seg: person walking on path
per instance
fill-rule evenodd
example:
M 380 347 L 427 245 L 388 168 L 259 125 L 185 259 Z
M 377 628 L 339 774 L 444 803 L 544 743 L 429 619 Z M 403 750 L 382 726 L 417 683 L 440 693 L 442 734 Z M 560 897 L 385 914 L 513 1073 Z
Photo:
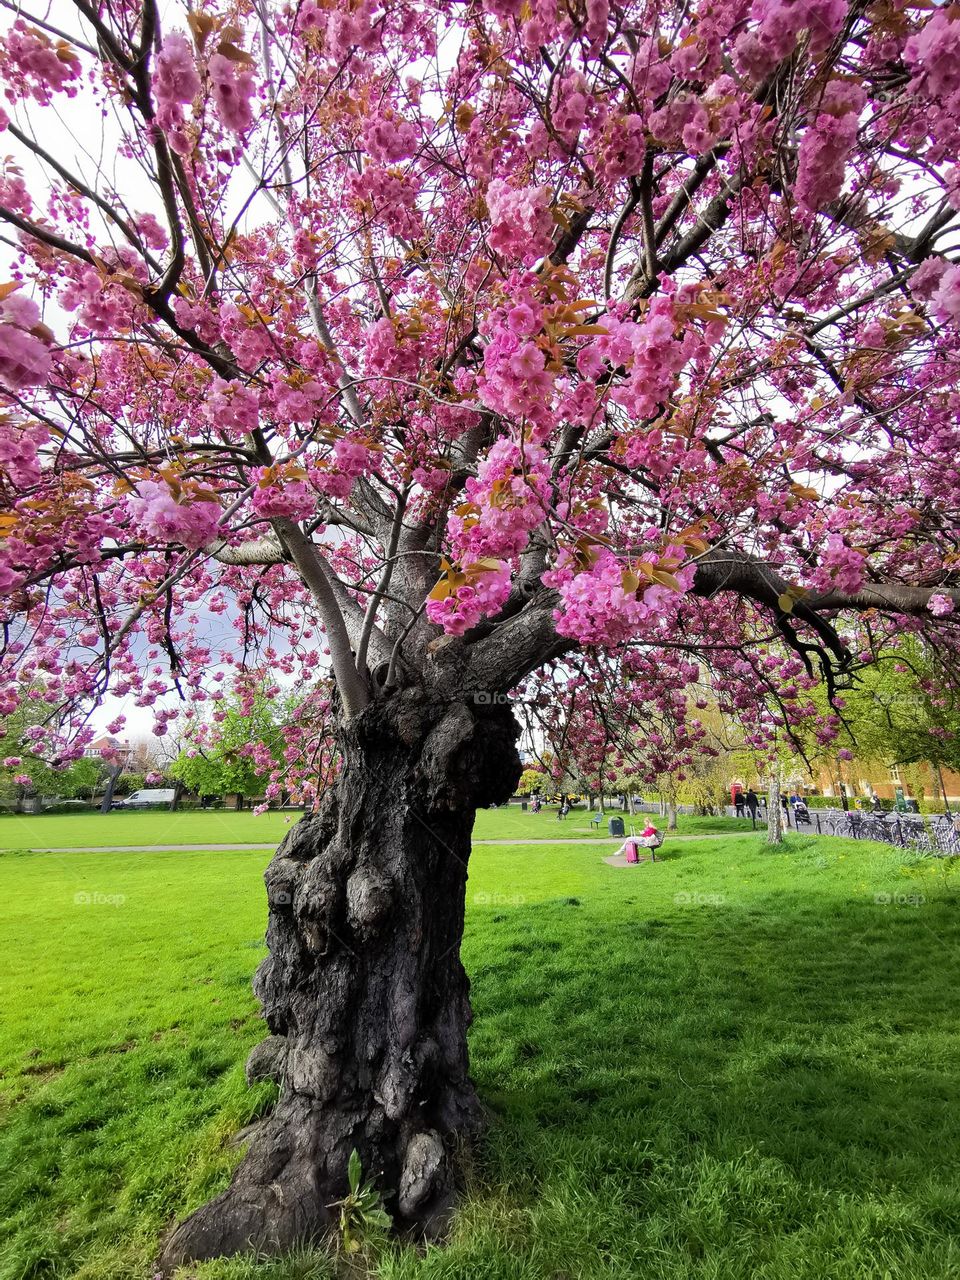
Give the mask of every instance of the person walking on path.
M 753 825 L 753 829 L 756 829 L 756 825 L 759 808 L 759 800 L 755 790 L 751 787 L 747 792 L 745 802 Z

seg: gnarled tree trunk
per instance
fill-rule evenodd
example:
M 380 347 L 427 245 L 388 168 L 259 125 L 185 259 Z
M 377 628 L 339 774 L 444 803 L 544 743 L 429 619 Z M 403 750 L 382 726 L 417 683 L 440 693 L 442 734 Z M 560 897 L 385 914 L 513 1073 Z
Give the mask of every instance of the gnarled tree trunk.
M 343 771 L 316 815 L 304 818 L 287 835 L 265 873 L 269 903 L 268 954 L 253 982 L 272 1036 L 254 1050 L 247 1068 L 251 1078 L 276 1078 L 282 1087 L 275 1110 L 259 1125 L 228 1189 L 175 1228 L 163 1253 L 165 1267 L 248 1249 L 274 1253 L 319 1234 L 332 1222 L 331 1203 L 345 1194 L 349 1152 L 357 1148 L 365 1176 L 379 1188 L 398 1224 L 425 1230 L 443 1220 L 455 1192 L 458 1145 L 481 1127 L 481 1109 L 468 1073 L 469 982 L 459 958 L 472 825 L 476 806 L 507 800 L 521 772 L 514 719 L 503 707 L 430 703 L 415 689 L 372 703 L 341 732 Z

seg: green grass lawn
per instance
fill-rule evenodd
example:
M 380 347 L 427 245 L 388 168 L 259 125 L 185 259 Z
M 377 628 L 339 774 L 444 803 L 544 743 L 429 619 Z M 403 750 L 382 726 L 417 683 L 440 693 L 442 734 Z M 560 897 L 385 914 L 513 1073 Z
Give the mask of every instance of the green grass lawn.
M 123 812 L 118 809 L 107 815 L 92 813 L 25 815 L 0 815 L 0 849 L 93 847 L 115 845 L 147 848 L 153 845 L 200 844 L 241 844 L 278 842 L 290 825 L 299 819 L 300 812 L 270 812 L 259 816 L 249 811 L 209 810 Z M 606 820 L 599 829 L 590 827 L 588 812 L 576 809 L 561 823 L 554 808 L 535 814 L 522 811 L 518 806 L 478 811 L 474 833 L 475 839 L 564 839 L 608 836 Z M 749 819 L 705 818 L 680 815 L 678 834 L 750 831 Z M 629 820 L 640 830 L 645 817 Z M 663 829 L 667 820 L 654 817 L 654 822 Z
M 643 814 L 632 818 L 618 810 L 608 810 L 600 827 L 591 826 L 590 819 L 596 816 L 583 808 L 575 809 L 562 821 L 558 820 L 556 808 L 543 809 L 539 814 L 522 811 L 516 804 L 506 808 L 478 811 L 474 831 L 474 839 L 581 839 L 589 836 L 608 837 L 607 820 L 612 817 L 622 817 L 628 831 L 631 823 L 639 833 L 649 819 L 662 831 L 666 831 L 667 819 L 654 815 Z M 699 834 L 752 832 L 750 819 L 678 815 L 677 834 Z
M 960 991 L 960 898 L 948 863 L 913 861 L 880 845 L 794 838 L 788 852 L 768 853 L 757 837 L 677 843 L 663 862 L 616 870 L 602 862 L 600 848 L 478 848 L 471 865 L 465 959 L 474 981 L 473 1069 L 494 1123 L 470 1173 L 470 1192 L 445 1249 L 393 1249 L 367 1260 L 367 1274 L 389 1280 L 938 1280 L 960 1275 Z M 269 1104 L 273 1088 L 245 1089 L 241 1063 L 261 1033 L 248 980 L 262 953 L 264 852 L 0 855 L 0 908 L 5 946 L 0 992 L 0 1280 L 149 1280 L 160 1232 L 222 1184 L 238 1154 L 228 1136 Z M 332 1274 L 322 1253 L 273 1264 L 222 1261 L 182 1273 L 198 1280 L 319 1280 Z

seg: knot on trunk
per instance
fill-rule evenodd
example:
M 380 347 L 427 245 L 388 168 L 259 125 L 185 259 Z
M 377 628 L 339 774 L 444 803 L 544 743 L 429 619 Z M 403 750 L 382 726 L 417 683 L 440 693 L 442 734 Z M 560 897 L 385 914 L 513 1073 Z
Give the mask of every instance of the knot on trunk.
M 304 866 L 295 887 L 294 910 L 304 943 L 312 953 L 323 955 L 328 951 L 331 933 L 336 933 L 336 921 L 341 915 L 344 889 L 340 873 L 343 858 L 334 844 L 327 849 L 325 856 L 316 857 Z
M 275 856 L 267 868 L 264 874 L 268 903 L 272 910 L 290 909 L 293 899 L 300 866 L 287 858 Z
M 398 1194 L 398 1209 L 401 1216 L 408 1219 L 416 1217 L 427 1203 L 447 1193 L 451 1183 L 443 1143 L 435 1131 L 431 1130 L 414 1134 L 407 1147 L 402 1168 Z
M 318 1045 L 304 1046 L 296 1046 L 290 1049 L 287 1060 L 287 1070 L 288 1082 L 292 1090 L 320 1102 L 327 1102 L 335 1096 L 340 1082 L 341 1072 L 337 1060 Z
M 285 1036 L 271 1035 L 253 1047 L 247 1059 L 245 1070 L 247 1083 L 251 1085 L 259 1081 L 272 1081 L 279 1084 L 284 1074 L 287 1049 L 287 1040 Z
M 372 939 L 390 915 L 394 900 L 394 890 L 392 880 L 384 873 L 361 866 L 351 874 L 347 882 L 346 895 L 348 922 L 355 934 L 365 941 Z
M 478 704 L 472 709 L 462 702 L 451 705 L 425 739 L 420 762 L 420 774 L 426 787 L 428 804 L 431 808 L 453 810 L 504 802 L 512 794 L 521 773 L 521 763 L 515 746 L 519 730 L 513 715 L 500 708 Z

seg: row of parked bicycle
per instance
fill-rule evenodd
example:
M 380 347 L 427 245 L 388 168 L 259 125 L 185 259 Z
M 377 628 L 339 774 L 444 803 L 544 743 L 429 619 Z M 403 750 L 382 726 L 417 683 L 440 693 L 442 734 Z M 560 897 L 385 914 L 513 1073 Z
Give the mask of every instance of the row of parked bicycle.
M 903 848 L 909 848 L 939 856 L 960 856 L 960 814 L 931 815 L 927 818 L 896 813 L 878 814 L 827 810 L 813 812 L 811 825 L 818 833 L 879 841 Z

